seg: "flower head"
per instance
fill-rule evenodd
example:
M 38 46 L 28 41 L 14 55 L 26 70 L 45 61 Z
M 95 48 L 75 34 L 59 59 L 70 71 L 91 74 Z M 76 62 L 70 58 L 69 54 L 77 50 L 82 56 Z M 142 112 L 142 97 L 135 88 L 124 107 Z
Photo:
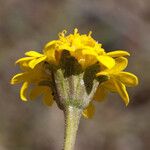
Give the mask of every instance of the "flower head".
M 75 29 L 73 34 L 66 35 L 66 30 L 59 34 L 59 39 L 48 42 L 45 46 L 42 53 L 39 53 L 31 50 L 31 51 L 25 53 L 26 57 L 24 57 L 16 61 L 16 62 L 20 67 L 23 72 L 16 75 L 12 78 L 11 82 L 12 84 L 23 83 L 22 87 L 20 91 L 20 96 L 23 101 L 27 101 L 27 99 L 35 99 L 38 95 L 43 95 L 44 101 L 47 105 L 51 105 L 55 101 L 61 109 L 65 109 L 68 105 L 71 106 L 77 107 L 84 110 L 82 114 L 86 117 L 92 117 L 94 113 L 94 106 L 92 100 L 93 99 L 98 101 L 104 98 L 104 97 L 108 91 L 118 92 L 123 99 L 127 106 L 129 102 L 129 98 L 125 86 L 134 86 L 138 84 L 138 80 L 136 76 L 128 72 L 123 71 L 127 66 L 127 58 L 124 57 L 129 55 L 129 53 L 125 51 L 119 50 L 107 53 L 106 53 L 101 44 L 94 40 L 91 36 L 91 31 L 87 36 L 86 34 L 80 35 L 77 29 Z M 29 93 L 28 88 L 30 86 L 32 86 L 31 90 Z

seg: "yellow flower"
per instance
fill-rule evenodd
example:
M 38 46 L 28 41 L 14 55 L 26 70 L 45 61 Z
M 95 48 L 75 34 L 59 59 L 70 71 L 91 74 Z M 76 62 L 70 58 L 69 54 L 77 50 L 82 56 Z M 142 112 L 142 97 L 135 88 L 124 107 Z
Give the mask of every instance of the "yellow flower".
M 17 74 L 12 78 L 11 83 L 12 84 L 14 84 L 23 83 L 20 92 L 20 97 L 23 101 L 27 101 L 28 98 L 33 99 L 40 95 L 43 95 L 44 98 L 43 99 L 45 104 L 50 105 L 53 103 L 53 99 L 52 94 L 50 88 L 50 87 L 43 85 L 38 84 L 43 81 L 51 81 L 51 76 L 45 72 L 44 64 L 43 63 L 39 63 L 34 69 L 32 69 L 28 66 L 23 67 L 26 61 L 25 59 L 24 61 L 20 59 L 22 63 L 20 64 L 22 68 L 25 71 L 22 73 Z M 32 89 L 29 94 L 28 89 L 30 84 L 32 84 Z
M 94 98 L 95 99 L 99 101 L 99 100 L 104 99 L 104 98 L 106 95 L 108 90 L 112 92 L 118 92 L 121 97 L 124 101 L 127 106 L 129 102 L 129 97 L 127 92 L 126 90 L 126 86 L 130 87 L 132 86 L 136 86 L 138 83 L 138 79 L 134 74 L 127 72 L 122 71 L 127 67 L 128 62 L 126 58 L 122 57 L 118 57 L 116 58 L 115 59 L 116 65 L 114 67 L 110 69 L 106 69 L 98 73 L 97 72 L 97 76 L 101 77 L 102 76 L 107 76 L 108 78 L 108 80 L 99 85 L 99 88 L 98 88 Z
M 115 65 L 113 68 L 109 69 L 105 68 L 106 67 L 101 67 L 101 71 L 96 75 L 103 78 L 104 77 L 108 79 L 101 84 L 100 83 L 95 94 L 94 95 L 93 99 L 97 101 L 101 101 L 104 100 L 108 93 L 108 91 L 114 92 L 118 92 L 124 101 L 127 106 L 129 102 L 129 97 L 127 92 L 126 89 L 125 85 L 128 86 L 136 86 L 138 83 L 138 79 L 135 75 L 128 72 L 123 72 L 123 70 L 127 67 L 128 61 L 127 59 L 122 56 L 129 56 L 131 55 L 127 52 L 122 50 L 117 50 L 115 51 L 114 51 L 107 53 L 107 55 L 114 58 L 115 60 Z M 92 101 L 87 108 L 83 111 L 83 116 L 86 118 L 92 118 L 94 114 L 95 110 L 95 107 Z
M 25 55 L 28 57 L 24 57 L 16 61 L 16 64 L 23 64 L 25 66 L 29 67 L 33 69 L 36 65 L 43 61 L 45 61 L 47 57 L 44 55 L 34 51 L 28 51 L 30 52 L 26 52 Z
M 98 101 L 104 98 L 108 91 L 118 92 L 123 99 L 127 105 L 129 102 L 129 98 L 125 86 L 134 86 L 138 84 L 138 80 L 136 76 L 130 73 L 122 71 L 127 67 L 127 59 L 123 56 L 129 56 L 129 53 L 125 51 L 119 50 L 107 53 L 106 53 L 101 44 L 94 40 L 91 36 L 91 32 L 87 35 L 80 35 L 75 28 L 74 33 L 66 36 L 66 30 L 59 34 L 59 39 L 48 42 L 43 49 L 43 53 L 39 53 L 31 50 L 31 51 L 25 53 L 26 57 L 24 57 L 16 61 L 16 62 L 20 67 L 23 72 L 16 75 L 11 79 L 11 84 L 23 83 L 20 92 L 20 96 L 23 101 L 27 101 L 27 99 L 34 99 L 38 96 L 43 95 L 44 103 L 48 105 L 52 105 L 54 99 L 58 105 L 60 109 L 65 109 L 66 106 L 69 105 L 83 109 L 83 116 L 90 119 L 93 115 L 95 110 L 92 98 Z M 31 89 L 29 93 L 29 89 Z
M 59 40 L 52 41 L 47 44 L 46 45 L 43 52 L 47 57 L 48 61 L 51 62 L 58 64 L 59 63 L 61 54 L 63 50 L 66 50 L 70 52 L 70 55 L 76 58 L 83 68 L 85 68 L 97 62 L 99 62 L 99 64 L 104 66 L 108 68 L 112 68 L 115 64 L 115 63 L 114 59 L 106 54 L 103 48 L 101 47 L 102 45 L 95 41 L 91 36 L 91 32 L 87 35 L 81 35 L 79 34 L 77 29 L 75 29 L 74 32 L 74 34 L 71 34 L 67 36 L 65 36 L 66 31 L 62 32 L 59 36 Z

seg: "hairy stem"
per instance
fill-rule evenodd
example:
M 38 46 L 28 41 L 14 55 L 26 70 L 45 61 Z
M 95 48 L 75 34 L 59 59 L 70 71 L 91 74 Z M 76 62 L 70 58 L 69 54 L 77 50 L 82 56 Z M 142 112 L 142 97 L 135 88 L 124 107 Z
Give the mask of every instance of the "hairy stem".
M 77 132 L 79 123 L 81 116 L 82 110 L 76 107 L 71 106 L 67 106 L 64 112 L 65 120 L 65 134 L 64 145 L 64 149 L 62 150 L 74 150 L 74 148 L 76 137 Z

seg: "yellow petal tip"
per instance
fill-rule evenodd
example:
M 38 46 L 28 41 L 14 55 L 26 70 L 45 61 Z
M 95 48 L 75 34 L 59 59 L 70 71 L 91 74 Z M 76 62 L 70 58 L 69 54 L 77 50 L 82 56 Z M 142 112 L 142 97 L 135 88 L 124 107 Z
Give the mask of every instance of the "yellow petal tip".
M 23 98 L 21 98 L 22 101 L 27 102 L 27 99 Z
M 13 85 L 14 85 L 14 83 L 13 79 L 11 79 L 10 84 Z
M 117 51 L 108 52 L 107 55 L 111 57 L 117 57 L 130 56 L 130 53 L 126 51 L 120 50 L 115 50 Z
M 129 104 L 129 99 L 125 101 L 125 106 L 127 107 Z

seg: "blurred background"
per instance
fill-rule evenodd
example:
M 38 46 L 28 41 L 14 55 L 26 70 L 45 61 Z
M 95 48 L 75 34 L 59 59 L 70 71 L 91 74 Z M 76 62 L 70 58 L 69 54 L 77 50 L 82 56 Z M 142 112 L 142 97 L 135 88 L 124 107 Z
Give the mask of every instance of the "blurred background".
M 139 78 L 140 83 L 138 87 L 128 89 L 131 101 L 128 107 L 125 107 L 120 97 L 116 94 L 110 94 L 106 101 L 99 103 L 95 101 L 96 111 L 94 118 L 90 120 L 82 118 L 80 123 L 76 145 L 76 150 L 150 150 L 150 61 L 150 0 L 127 0 L 123 1 L 119 0 L 52 0 L 0 0 L 0 150 L 58 150 L 62 149 L 63 141 L 63 131 L 64 126 L 63 113 L 59 110 L 55 104 L 50 108 L 43 105 L 40 99 L 32 102 L 30 101 L 26 103 L 22 102 L 19 97 L 19 91 L 20 85 L 12 86 L 9 84 L 11 77 L 19 71 L 18 67 L 14 65 L 15 60 L 24 56 L 24 52 L 34 49 L 40 52 L 45 44 L 49 41 L 57 38 L 58 33 L 65 29 L 71 33 L 76 26 L 81 33 L 87 33 L 91 30 L 93 32 L 92 36 L 97 40 L 102 43 L 107 52 L 112 50 L 121 49 L 129 51 L 132 55 L 129 59 L 129 66 L 127 70 L 136 74 Z

